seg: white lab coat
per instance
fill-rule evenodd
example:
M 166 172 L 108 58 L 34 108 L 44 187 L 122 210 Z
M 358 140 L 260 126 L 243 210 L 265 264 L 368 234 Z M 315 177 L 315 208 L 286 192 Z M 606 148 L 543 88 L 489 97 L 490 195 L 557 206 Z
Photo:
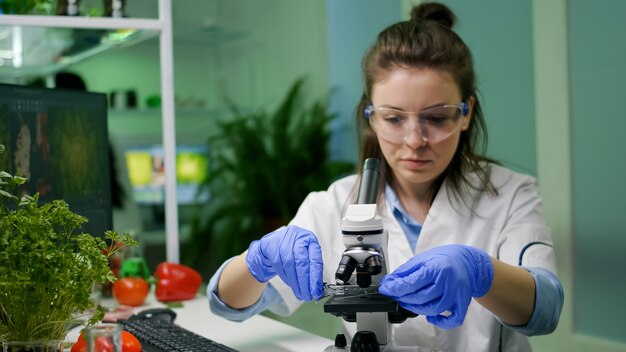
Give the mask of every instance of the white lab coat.
M 390 273 L 417 253 L 441 245 L 454 243 L 474 246 L 483 249 L 492 256 L 510 264 L 534 267 L 541 267 L 556 273 L 555 259 L 550 232 L 544 221 L 542 207 L 536 182 L 532 177 L 516 173 L 496 165 L 490 165 L 490 179 L 500 194 L 496 196 L 472 190 L 471 209 L 453 196 L 445 182 L 437 195 L 424 223 L 414 253 L 400 226 L 387 204 L 378 208 L 388 235 L 387 259 Z M 403 324 L 392 324 L 392 344 L 400 346 L 420 346 L 434 350 L 451 351 L 531 351 L 528 338 L 502 325 L 491 312 L 472 299 L 463 326 L 449 330 L 444 330 L 429 324 L 423 316 L 407 319 Z M 322 248 L 324 263 L 324 282 L 334 282 L 334 275 L 344 249 L 340 227 L 341 219 L 348 204 L 354 200 L 357 178 L 353 175 L 337 181 L 331 185 L 327 191 L 311 193 L 304 201 L 290 224 L 311 230 L 318 238 Z M 288 287 L 276 276 L 270 283 L 276 288 L 292 313 L 300 304 Z M 344 322 L 344 327 L 349 336 L 353 336 L 357 324 Z

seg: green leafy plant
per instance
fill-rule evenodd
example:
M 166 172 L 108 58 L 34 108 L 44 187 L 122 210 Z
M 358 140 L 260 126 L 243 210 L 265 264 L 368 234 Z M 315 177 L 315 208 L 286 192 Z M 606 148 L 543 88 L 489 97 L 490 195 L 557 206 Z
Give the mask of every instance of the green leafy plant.
M 80 227 L 87 219 L 71 212 L 67 203 L 60 199 L 43 205 L 38 205 L 38 194 L 18 196 L 20 186 L 27 182 L 25 178 L 0 171 L 0 341 L 18 341 L 63 340 L 72 324 L 102 320 L 104 309 L 96 306 L 90 296 L 95 282 L 113 282 L 115 278 L 109 267 L 108 258 L 125 246 L 134 246 L 138 243 L 128 234 L 121 235 L 109 230 L 104 236 L 110 241 L 110 246 L 101 238 L 79 232 Z
M 4 14 L 29 14 L 34 11 L 39 14 L 51 14 L 53 8 L 54 0 L 2 0 L 0 3 L 0 8 Z
M 234 118 L 220 121 L 208 141 L 210 156 L 208 176 L 199 191 L 209 194 L 209 200 L 192 220 L 190 241 L 183 253 L 183 260 L 189 265 L 204 273 L 210 273 L 223 261 L 233 255 L 243 252 L 252 241 L 284 224 L 294 216 L 300 204 L 309 192 L 326 189 L 333 180 L 346 173 L 354 171 L 354 165 L 349 162 L 330 160 L 329 146 L 330 134 L 330 123 L 336 115 L 329 113 L 326 101 L 321 100 L 305 106 L 303 96 L 304 79 L 299 79 L 290 88 L 286 96 L 275 111 L 268 113 L 261 111 L 246 113 L 235 106 L 230 106 Z

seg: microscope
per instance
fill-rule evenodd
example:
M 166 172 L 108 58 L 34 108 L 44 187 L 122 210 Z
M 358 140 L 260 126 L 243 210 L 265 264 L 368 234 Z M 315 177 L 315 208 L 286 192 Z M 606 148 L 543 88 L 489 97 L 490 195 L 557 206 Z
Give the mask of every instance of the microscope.
M 404 322 L 408 317 L 415 317 L 415 314 L 400 307 L 396 301 L 389 297 L 377 293 L 381 278 L 387 273 L 387 263 L 384 252 L 387 246 L 387 234 L 383 227 L 382 219 L 377 213 L 377 201 L 380 178 L 381 161 L 375 158 L 367 158 L 364 163 L 362 175 L 358 190 L 357 203 L 349 205 L 340 225 L 345 249 L 335 274 L 335 284 L 325 284 L 325 295 L 331 296 L 324 304 L 324 312 L 340 317 L 349 322 L 356 322 L 357 330 L 350 344 L 350 350 L 363 352 L 372 351 L 414 351 L 416 350 L 391 346 L 391 324 Z M 324 352 L 339 351 L 346 351 L 347 343 L 343 334 L 338 334 L 334 345 L 326 348 Z

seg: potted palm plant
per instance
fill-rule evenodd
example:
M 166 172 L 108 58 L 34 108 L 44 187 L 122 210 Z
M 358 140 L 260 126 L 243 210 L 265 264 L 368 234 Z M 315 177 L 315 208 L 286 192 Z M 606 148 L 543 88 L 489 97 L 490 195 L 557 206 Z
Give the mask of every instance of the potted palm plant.
M 354 163 L 331 160 L 329 150 L 330 122 L 336 116 L 328 111 L 326 100 L 318 100 L 307 106 L 303 100 L 303 90 L 305 79 L 298 79 L 290 88 L 287 94 L 275 111 L 267 113 L 263 111 L 244 112 L 232 104 L 231 108 L 234 118 L 221 120 L 207 141 L 210 154 L 208 175 L 199 192 L 209 194 L 209 201 L 201 207 L 191 223 L 191 235 L 186 248 L 183 252 L 183 261 L 205 274 L 210 274 L 226 259 L 245 250 L 252 241 L 284 224 L 294 216 L 300 204 L 309 192 L 326 189 L 331 182 L 343 174 L 354 171 Z
M 25 178 L 0 171 L 0 343 L 3 347 L 3 352 L 32 351 L 62 351 L 62 343 L 69 329 L 79 323 L 100 321 L 104 314 L 104 308 L 96 306 L 91 297 L 93 285 L 99 282 L 113 282 L 115 278 L 109 267 L 108 258 L 124 246 L 138 244 L 128 234 L 120 235 L 111 231 L 106 234 L 107 243 L 101 238 L 79 232 L 80 227 L 87 219 L 70 211 L 67 203 L 61 199 L 39 206 L 37 194 L 17 196 L 20 186 L 27 182 Z M 0 152 L 4 152 L 4 146 L 0 145 Z

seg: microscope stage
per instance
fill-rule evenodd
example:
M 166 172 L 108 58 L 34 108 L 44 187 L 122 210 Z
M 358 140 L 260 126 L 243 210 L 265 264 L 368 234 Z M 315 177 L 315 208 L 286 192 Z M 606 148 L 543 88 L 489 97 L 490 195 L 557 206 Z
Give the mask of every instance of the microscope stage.
M 328 299 L 324 304 L 324 312 L 329 313 L 346 313 L 369 312 L 395 312 L 399 310 L 399 306 L 396 301 L 389 297 L 378 294 L 372 294 L 374 295 L 362 296 L 351 296 L 347 297 L 339 296 L 334 296 Z

